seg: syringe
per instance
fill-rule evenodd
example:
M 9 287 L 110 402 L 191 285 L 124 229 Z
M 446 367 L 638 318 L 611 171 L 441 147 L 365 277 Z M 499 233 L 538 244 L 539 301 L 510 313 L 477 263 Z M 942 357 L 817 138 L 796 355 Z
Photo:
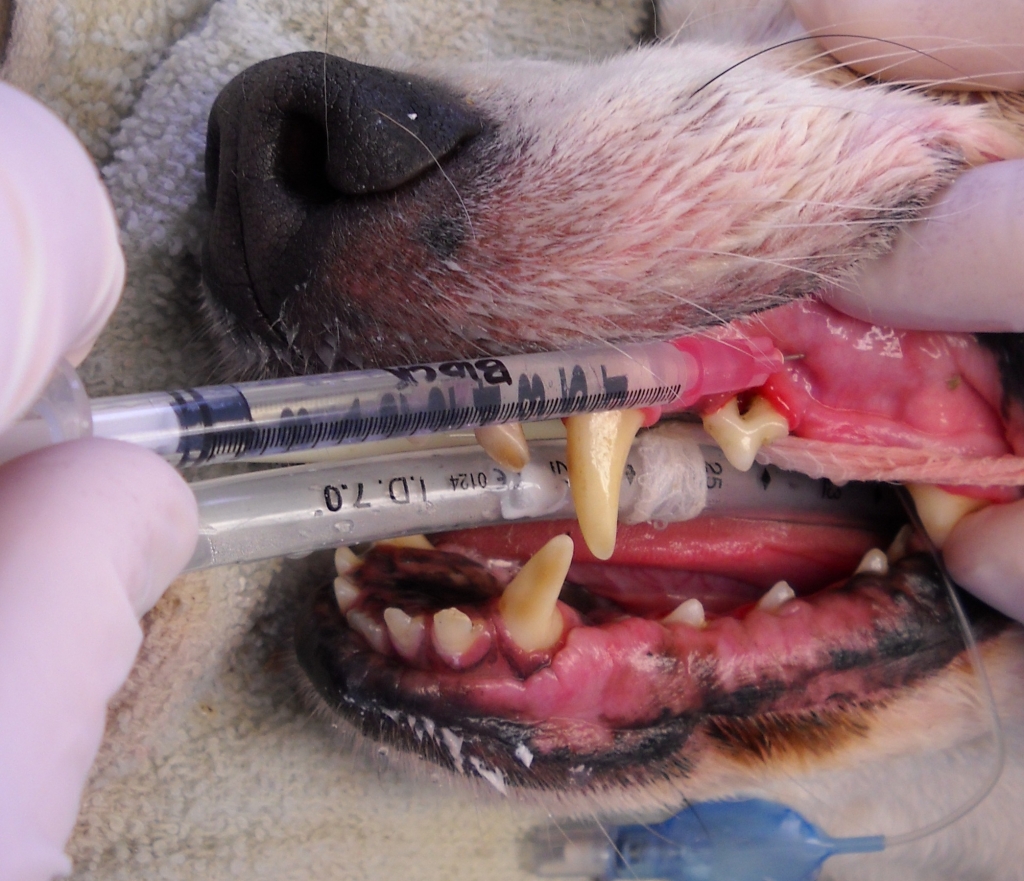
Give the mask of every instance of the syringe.
M 88 435 L 124 440 L 150 448 L 179 467 L 242 460 L 362 442 L 479 427 L 490 424 L 546 420 L 584 412 L 659 406 L 668 411 L 685 409 L 704 396 L 758 387 L 783 366 L 783 356 L 767 338 L 720 339 L 692 336 L 669 342 L 655 341 L 617 346 L 595 346 L 572 351 L 480 358 L 111 397 L 89 401 L 71 367 L 57 375 L 30 415 L 0 436 L 0 462 L 45 445 Z
M 305 465 L 193 482 L 200 512 L 200 536 L 189 569 L 281 556 L 423 532 L 436 532 L 530 519 L 572 518 L 574 513 L 565 460 L 565 440 L 532 442 L 531 461 L 521 473 L 499 466 L 478 447 L 459 447 L 326 465 Z M 893 502 L 878 486 L 852 483 L 842 487 L 768 466 L 741 472 L 729 465 L 722 452 L 687 426 L 670 423 L 638 436 L 628 458 L 621 484 L 619 520 L 626 523 L 682 521 L 708 510 L 717 513 L 817 523 L 879 524 L 888 522 Z

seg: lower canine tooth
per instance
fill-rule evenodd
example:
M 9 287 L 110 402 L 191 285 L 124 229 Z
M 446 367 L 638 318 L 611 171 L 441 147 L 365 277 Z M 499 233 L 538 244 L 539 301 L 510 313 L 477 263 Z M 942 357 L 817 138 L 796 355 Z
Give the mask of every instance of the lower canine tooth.
M 683 602 L 666 617 L 662 619 L 663 623 L 681 623 L 697 628 L 703 628 L 705 624 L 705 613 L 702 603 L 694 598 Z
M 481 624 L 475 624 L 467 614 L 453 607 L 436 612 L 433 617 L 433 644 L 438 653 L 456 661 L 471 648 L 484 629 Z
M 423 617 L 418 615 L 413 618 L 399 608 L 389 607 L 383 611 L 383 617 L 392 643 L 397 651 L 405 657 L 414 657 L 418 652 L 423 640 L 425 629 Z
M 889 561 L 886 553 L 878 548 L 873 548 L 866 552 L 855 571 L 855 574 L 867 572 L 881 574 L 887 574 L 889 569 Z
M 907 484 L 907 489 L 913 498 L 918 515 L 925 530 L 936 547 L 941 548 L 952 529 L 964 516 L 989 504 L 986 500 L 968 497 L 948 492 L 934 485 L 922 484 Z
M 497 425 L 489 425 L 478 428 L 474 431 L 477 442 L 493 460 L 504 467 L 520 472 L 530 461 L 530 453 L 523 427 L 520 423 L 508 423 Z
M 383 626 L 368 614 L 358 610 L 351 610 L 346 613 L 346 621 L 351 628 L 362 635 L 374 650 L 381 654 L 388 654 L 391 644 Z
M 357 602 L 361 594 L 361 590 L 345 577 L 340 575 L 334 579 L 334 590 L 336 601 L 340 611 L 344 613 L 348 612 Z
M 764 397 L 756 396 L 747 411 L 741 415 L 739 411 L 738 399 L 734 398 L 719 410 L 703 418 L 704 429 L 720 446 L 728 461 L 738 470 L 745 471 L 750 469 L 762 445 L 789 434 L 789 423 Z
M 776 610 L 791 600 L 795 598 L 795 592 L 791 586 L 785 580 L 777 582 L 755 605 L 758 610 L 769 612 Z
M 620 488 L 626 462 L 633 440 L 645 420 L 641 410 L 622 410 L 571 416 L 564 419 L 567 435 L 566 454 L 570 485 L 580 529 L 588 548 L 597 559 L 606 560 L 612 555 L 615 546 Z
M 557 606 L 557 600 L 572 560 L 574 546 L 570 536 L 560 535 L 553 538 L 531 557 L 512 581 L 508 584 L 499 601 L 499 614 L 512 640 L 522 649 L 529 652 L 551 648 L 561 637 L 564 622 Z

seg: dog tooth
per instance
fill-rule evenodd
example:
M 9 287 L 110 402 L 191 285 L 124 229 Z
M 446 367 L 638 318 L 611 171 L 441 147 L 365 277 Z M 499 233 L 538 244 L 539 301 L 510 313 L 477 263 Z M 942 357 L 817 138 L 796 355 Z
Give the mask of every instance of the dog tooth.
M 756 604 L 756 608 L 761 611 L 772 612 L 777 610 L 791 600 L 795 598 L 795 592 L 788 582 L 781 580 L 774 584 L 769 590 Z
M 410 616 L 402 609 L 395 607 L 386 607 L 382 615 L 392 643 L 397 651 L 405 657 L 414 657 L 418 652 L 423 640 L 425 629 L 423 616 Z
M 856 569 L 854 574 L 866 572 L 880 574 L 887 574 L 889 569 L 889 561 L 885 552 L 878 548 L 873 548 L 866 552 Z
M 691 598 L 681 603 L 670 613 L 662 619 L 662 623 L 682 623 L 698 629 L 705 627 L 705 612 L 702 604 L 697 598 Z
M 474 433 L 478 443 L 497 464 L 518 472 L 525 468 L 531 457 L 524 430 L 520 423 L 508 423 L 497 425 L 488 425 L 477 428 Z
M 344 575 L 361 564 L 360 558 L 348 547 L 343 546 L 336 549 L 334 557 L 335 568 L 338 575 Z
M 887 559 L 890 564 L 895 563 L 905 557 L 907 553 L 909 541 L 914 532 L 913 527 L 909 524 L 904 524 L 897 533 L 886 552 Z
M 388 654 L 391 644 L 384 627 L 370 615 L 359 610 L 351 610 L 346 613 L 346 621 L 351 628 L 361 634 L 374 650 L 381 654 Z
M 621 410 L 572 416 L 564 420 L 567 436 L 566 460 L 573 499 L 581 533 L 590 551 L 597 559 L 606 560 L 612 555 L 615 546 L 620 488 L 627 457 L 634 439 L 644 420 L 641 410 Z
M 348 612 L 357 602 L 361 594 L 361 590 L 346 577 L 341 574 L 334 579 L 334 592 L 339 610 L 343 613 Z
M 441 610 L 434 614 L 432 634 L 434 646 L 438 653 L 447 660 L 449 659 L 457 665 L 461 657 L 469 650 L 484 631 L 483 625 L 476 623 L 466 614 L 457 608 L 452 607 Z
M 907 484 L 906 487 L 913 499 L 922 524 L 929 537 L 936 547 L 941 549 L 953 527 L 966 515 L 988 505 L 986 500 L 950 493 L 934 485 L 922 484 Z
M 765 444 L 789 434 L 789 425 L 785 417 L 776 411 L 768 400 L 757 395 L 744 415 L 739 413 L 738 399 L 734 398 L 716 412 L 703 417 L 704 429 L 720 446 L 728 461 L 738 470 L 745 471 L 750 469 L 760 448 Z
M 414 534 L 412 535 L 402 536 L 379 540 L 374 543 L 374 547 L 382 546 L 386 547 L 405 548 L 412 548 L 432 550 L 433 546 L 424 534 Z
M 506 587 L 499 601 L 499 613 L 512 640 L 525 651 L 543 650 L 554 645 L 561 637 L 563 626 L 562 616 L 557 607 L 557 601 L 572 559 L 574 547 L 571 537 L 558 534 L 531 557 L 512 581 Z

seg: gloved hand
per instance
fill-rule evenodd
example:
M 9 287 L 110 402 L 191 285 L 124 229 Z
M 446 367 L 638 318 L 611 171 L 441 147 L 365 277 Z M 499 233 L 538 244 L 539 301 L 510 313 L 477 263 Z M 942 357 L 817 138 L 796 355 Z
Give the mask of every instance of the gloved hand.
M 962 175 L 926 210 L 926 218 L 902 232 L 892 253 L 864 267 L 852 284 L 826 292 L 826 298 L 838 309 L 869 321 L 911 329 L 1024 332 L 1024 159 L 981 166 Z M 983 3 L 976 0 L 790 0 L 801 23 L 843 61 L 861 72 L 889 79 L 939 83 L 952 87 L 1024 89 L 1024 5 L 1016 0 Z M 1024 621 L 1024 501 L 990 507 L 966 517 L 953 529 L 943 548 L 945 563 L 958 583 L 1008 615 Z M 883 42 L 825 34 L 861 35 L 880 38 Z M 922 51 L 906 51 L 893 43 Z
M 138 622 L 187 561 L 196 543 L 197 515 L 193 493 L 171 467 L 148 451 L 112 441 L 84 440 L 39 451 L 0 467 L 0 880 L 41 881 L 71 868 L 62 848 L 73 827 L 83 786 L 103 734 L 106 704 L 127 676 L 143 637 Z M 21 416 L 42 390 L 61 355 L 80 363 L 116 304 L 125 275 L 111 204 L 88 155 L 62 123 L 41 106 L 13 88 L 0 83 L 0 432 Z

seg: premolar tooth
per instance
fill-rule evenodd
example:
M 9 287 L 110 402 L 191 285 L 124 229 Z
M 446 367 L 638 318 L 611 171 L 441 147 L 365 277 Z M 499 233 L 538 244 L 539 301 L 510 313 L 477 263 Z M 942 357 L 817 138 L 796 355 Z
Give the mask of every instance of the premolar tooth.
M 483 624 L 476 623 L 466 614 L 457 608 L 451 607 L 442 610 L 434 614 L 432 632 L 434 647 L 440 655 L 457 666 L 461 658 L 484 632 Z
M 361 594 L 361 590 L 346 577 L 340 575 L 334 579 L 334 590 L 336 601 L 340 611 L 344 613 L 348 612 L 357 602 Z
M 521 471 L 530 461 L 530 452 L 522 425 L 517 423 L 481 426 L 474 431 L 477 442 L 497 464 L 515 471 Z
M 557 535 L 531 557 L 512 581 L 507 586 L 498 603 L 500 616 L 511 638 L 519 647 L 528 652 L 549 648 L 560 640 L 563 627 L 562 615 L 557 608 L 557 600 L 572 560 L 574 544 L 568 535 Z
M 566 458 L 571 490 L 581 533 L 590 551 L 597 559 L 608 560 L 614 551 L 617 526 L 619 496 L 623 473 L 632 442 L 643 423 L 643 413 L 638 410 L 622 410 L 571 416 L 564 419 L 567 435 Z
M 335 568 L 338 575 L 344 575 L 361 564 L 360 558 L 348 547 L 343 546 L 336 549 L 334 558 Z
M 681 603 L 672 612 L 662 619 L 662 623 L 678 623 L 685 624 L 698 629 L 705 627 L 705 612 L 702 604 L 698 599 L 692 598 Z
M 381 654 L 388 654 L 391 644 L 384 627 L 372 617 L 366 613 L 359 610 L 351 610 L 346 613 L 346 621 L 351 628 L 361 634 L 374 650 Z
M 739 470 L 746 471 L 750 469 L 762 445 L 789 434 L 789 427 L 787 419 L 775 410 L 768 400 L 760 396 L 756 396 L 747 411 L 740 415 L 738 399 L 734 398 L 718 411 L 703 417 L 704 430 L 718 443 L 730 464 Z
M 869 572 L 867 573 L 887 574 L 889 569 L 889 560 L 885 552 L 878 548 L 873 548 L 866 552 L 855 571 L 855 574 Z
M 922 484 L 907 484 L 907 489 L 913 498 L 918 515 L 925 530 L 936 547 L 941 549 L 953 527 L 966 515 L 990 504 L 986 500 L 950 493 L 934 485 Z
M 401 548 L 415 548 L 419 549 L 432 550 L 433 546 L 429 540 L 422 534 L 414 534 L 412 535 L 402 536 L 380 540 L 375 542 L 373 547 L 383 546 Z
M 788 582 L 782 580 L 775 583 L 764 596 L 760 599 L 756 605 L 757 610 L 769 612 L 775 611 L 788 602 L 796 597 L 795 592 Z
M 401 609 L 394 607 L 387 607 L 382 614 L 392 643 L 397 651 L 405 657 L 413 657 L 418 653 L 423 640 L 425 629 L 423 616 L 410 616 Z

